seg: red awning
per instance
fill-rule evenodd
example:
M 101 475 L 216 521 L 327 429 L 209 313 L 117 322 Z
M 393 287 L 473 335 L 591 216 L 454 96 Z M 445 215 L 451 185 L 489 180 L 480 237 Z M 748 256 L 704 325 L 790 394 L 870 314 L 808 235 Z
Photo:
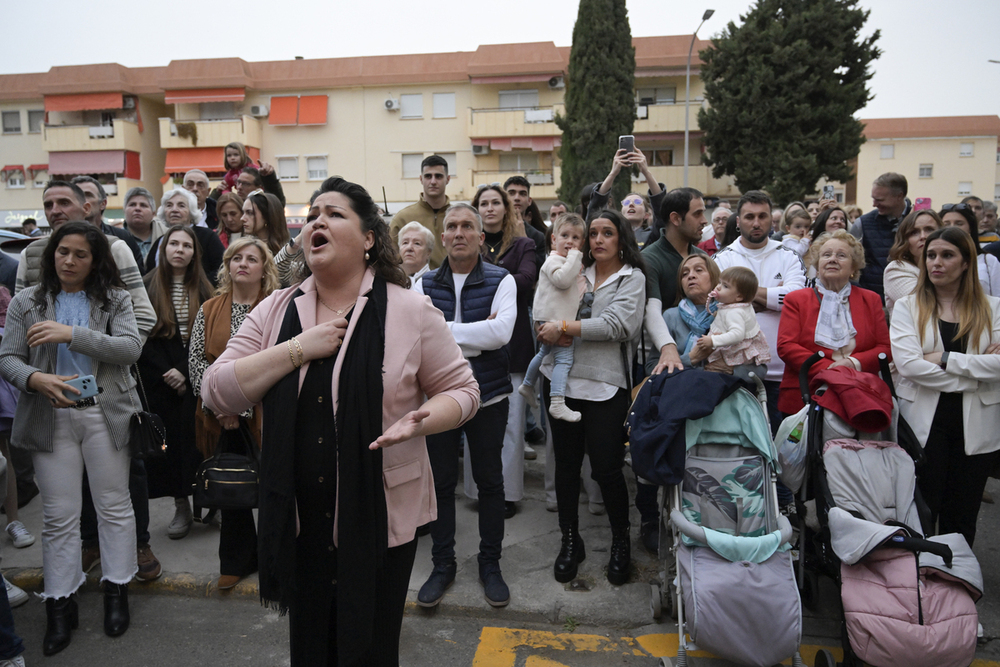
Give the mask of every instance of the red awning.
M 223 151 L 217 147 L 212 148 L 192 148 L 168 149 L 166 158 L 165 171 L 170 174 L 185 172 L 192 169 L 200 169 L 206 172 L 222 172 L 226 171 L 223 165 Z
M 24 165 L 5 165 L 0 172 L 5 173 L 15 171 L 19 171 L 24 172 Z
M 44 99 L 45 112 L 51 112 L 116 109 L 124 108 L 123 93 L 118 92 L 114 93 L 97 93 L 66 95 L 47 95 Z
M 29 165 L 28 170 L 34 174 L 40 172 L 44 171 L 48 171 L 49 165 L 47 164 L 34 164 L 30 166 Z
M 122 174 L 125 169 L 125 151 L 86 151 L 64 152 L 50 152 L 49 173 L 59 175 L 72 175 L 100 173 Z
M 245 88 L 218 88 L 214 89 L 194 89 L 165 91 L 165 104 L 203 103 L 208 102 L 242 102 L 245 98 Z

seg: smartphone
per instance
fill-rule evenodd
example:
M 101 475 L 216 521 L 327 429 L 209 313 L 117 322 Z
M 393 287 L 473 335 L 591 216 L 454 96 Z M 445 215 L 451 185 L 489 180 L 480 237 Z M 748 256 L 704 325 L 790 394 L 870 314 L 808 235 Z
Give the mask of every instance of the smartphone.
M 834 185 L 825 185 L 823 189 L 822 199 L 834 200 L 835 198 L 834 189 Z
M 88 375 L 65 381 L 67 384 L 81 391 L 80 396 L 64 389 L 63 394 L 66 399 L 74 402 L 95 396 L 99 393 L 95 377 L 92 375 Z
M 635 144 L 634 135 L 624 135 L 619 137 L 619 150 L 624 150 L 630 153 L 635 151 Z
M 914 206 L 914 210 L 930 210 L 932 207 L 932 199 L 928 197 L 918 197 L 915 201 Z

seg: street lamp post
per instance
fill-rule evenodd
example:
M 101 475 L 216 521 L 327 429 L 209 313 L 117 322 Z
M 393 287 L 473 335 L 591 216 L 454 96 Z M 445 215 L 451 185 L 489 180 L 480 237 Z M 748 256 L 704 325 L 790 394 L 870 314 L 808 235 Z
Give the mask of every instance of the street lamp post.
M 684 187 L 688 187 L 689 177 L 689 125 L 690 103 L 690 87 L 691 63 L 693 48 L 697 35 L 698 31 L 701 27 L 714 13 L 714 9 L 707 9 L 704 13 L 701 22 L 692 35 L 687 61 L 686 74 L 685 118 L 684 145 L 684 164 L 683 181 Z

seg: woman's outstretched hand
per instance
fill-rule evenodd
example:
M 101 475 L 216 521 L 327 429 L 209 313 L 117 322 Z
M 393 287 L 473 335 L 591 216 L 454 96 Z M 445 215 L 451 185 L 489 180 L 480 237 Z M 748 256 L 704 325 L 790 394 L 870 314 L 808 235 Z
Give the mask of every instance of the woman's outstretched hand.
M 423 409 L 409 412 L 386 430 L 383 435 L 368 446 L 371 451 L 401 443 L 416 437 L 419 433 L 424 420 L 430 416 L 430 411 Z

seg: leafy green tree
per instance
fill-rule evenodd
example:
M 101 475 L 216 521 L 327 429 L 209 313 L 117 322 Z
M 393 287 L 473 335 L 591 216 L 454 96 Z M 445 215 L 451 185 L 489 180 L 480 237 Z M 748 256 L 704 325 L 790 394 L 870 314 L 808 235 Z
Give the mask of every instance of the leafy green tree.
M 562 170 L 559 197 L 568 202 L 577 202 L 584 185 L 603 180 L 610 169 L 620 135 L 631 134 L 635 118 L 634 79 L 635 71 L 635 54 L 628 20 L 625 0 L 580 0 L 577 19 L 574 27 L 565 98 L 565 115 L 555 118 L 563 133 L 561 150 Z M 619 199 L 629 192 L 628 171 L 623 170 L 611 193 Z
M 765 189 L 781 203 L 815 192 L 816 183 L 822 176 L 845 183 L 852 176 L 847 161 L 856 156 L 863 141 L 863 125 L 853 117 L 872 97 L 867 84 L 872 75 L 869 65 L 882 54 L 875 44 L 880 35 L 878 30 L 863 40 L 860 34 L 870 13 L 858 8 L 858 0 L 759 0 L 742 19 L 739 28 L 731 21 L 711 48 L 701 52 L 701 75 L 710 107 L 699 112 L 698 120 L 708 152 L 704 159 L 715 178 L 733 175 L 740 190 Z

